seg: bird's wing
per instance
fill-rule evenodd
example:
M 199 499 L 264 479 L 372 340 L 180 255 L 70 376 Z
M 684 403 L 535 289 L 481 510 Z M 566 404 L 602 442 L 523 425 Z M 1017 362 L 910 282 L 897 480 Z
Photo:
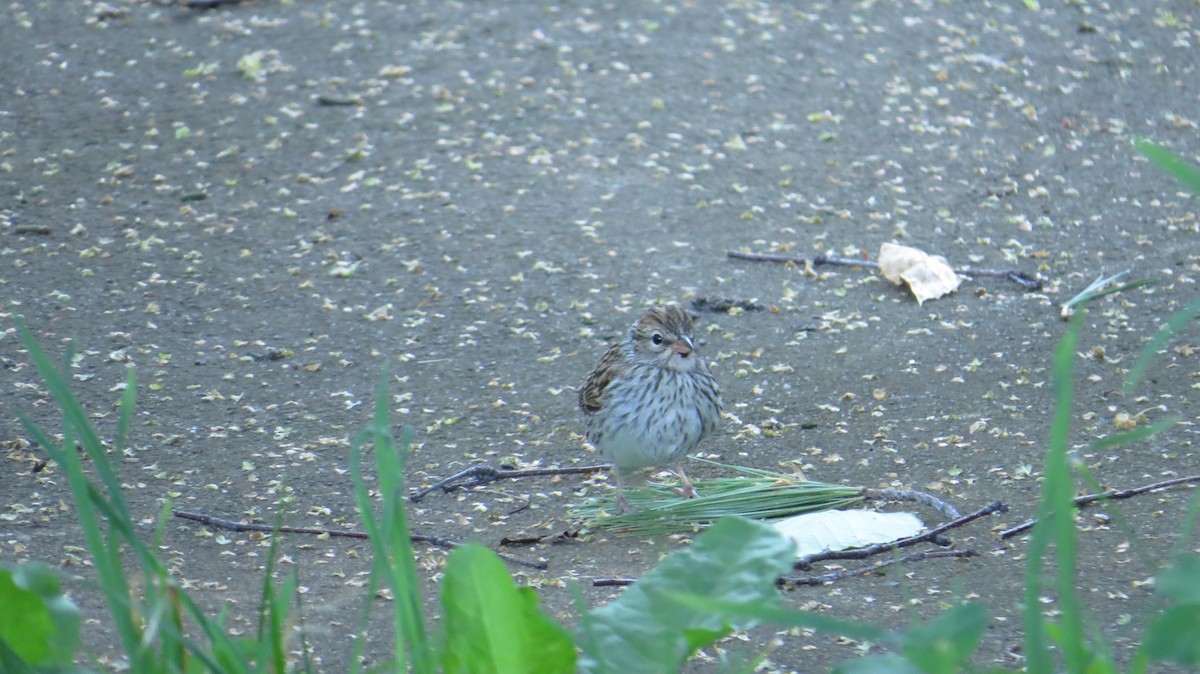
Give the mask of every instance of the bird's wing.
M 603 404 L 604 397 L 610 383 L 622 370 L 620 344 L 612 344 L 605 354 L 597 367 L 589 376 L 579 394 L 579 404 L 584 413 L 591 414 L 601 411 Z

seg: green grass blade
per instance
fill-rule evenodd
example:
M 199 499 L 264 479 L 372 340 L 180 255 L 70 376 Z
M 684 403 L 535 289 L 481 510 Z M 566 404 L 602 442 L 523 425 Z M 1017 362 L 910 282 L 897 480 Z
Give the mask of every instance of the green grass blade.
M 77 430 L 81 433 L 81 443 L 91 460 L 105 490 L 107 497 L 122 520 L 132 521 L 132 517 L 119 479 L 104 447 L 98 436 L 87 421 L 86 413 L 63 381 L 62 386 L 64 398 L 58 399 L 61 405 L 67 398 L 73 403 L 67 408 L 75 421 Z M 119 424 L 124 423 L 126 432 L 132 415 L 136 389 L 136 372 L 131 367 L 127 372 L 125 388 L 118 414 Z M 117 447 L 116 456 L 121 457 L 121 450 Z
M 399 448 L 391 435 L 388 408 L 387 375 L 385 370 L 376 391 L 374 414 L 371 423 L 360 432 L 351 448 L 351 470 L 356 502 L 373 551 L 372 576 L 393 592 L 393 613 L 397 669 L 404 670 L 409 664 L 416 674 L 432 673 L 436 668 L 436 659 L 425 629 L 422 599 L 405 507 L 406 497 L 403 475 L 412 431 L 406 428 Z M 376 473 L 381 501 L 379 518 L 374 517 L 370 496 L 361 472 L 362 450 L 368 443 L 372 446 L 376 460 Z
M 1197 490 L 1191 501 L 1188 512 L 1183 523 L 1180 527 L 1180 532 L 1173 547 L 1172 558 L 1177 558 L 1190 549 L 1190 544 L 1193 539 L 1193 533 L 1196 529 L 1196 525 L 1197 521 L 1200 516 L 1200 490 Z
M 1068 456 L 1070 428 L 1073 403 L 1073 364 L 1083 317 L 1087 311 L 1079 311 L 1080 320 L 1072 323 L 1059 350 L 1055 354 L 1054 371 L 1056 405 L 1051 432 L 1050 450 L 1045 473 L 1045 495 L 1051 506 L 1049 522 L 1056 551 L 1057 583 L 1056 590 L 1061 613 L 1062 640 L 1059 644 L 1067 670 L 1071 672 L 1083 672 L 1087 661 L 1080 604 L 1076 588 L 1077 552 L 1073 480 Z
M 861 641 L 896 644 L 900 644 L 900 637 L 886 630 L 863 623 L 839 620 L 825 615 L 780 606 L 775 601 L 744 601 L 670 591 L 661 593 L 666 599 L 703 612 L 725 617 L 731 620 L 750 621 L 777 626 L 801 627 L 828 634 L 840 635 Z
M 368 429 L 362 429 L 352 443 L 349 464 L 353 492 L 360 520 L 372 550 L 372 564 L 360 622 L 360 628 L 353 649 L 351 674 L 358 674 L 366 631 L 375 601 L 375 593 L 381 585 L 391 587 L 396 583 L 392 566 L 386 562 L 386 551 L 383 545 L 383 535 L 374 513 L 370 495 L 361 471 L 363 448 L 369 443 L 371 435 Z M 398 624 L 393 626 L 396 644 L 394 668 L 401 671 L 405 663 L 403 643 Z
M 136 397 L 136 370 L 128 367 L 126 384 L 118 408 L 118 421 L 116 433 L 114 440 L 114 452 L 118 457 L 122 456 L 127 444 L 129 431 L 135 409 Z
M 182 672 L 187 671 L 189 664 L 188 659 L 189 643 L 184 637 L 184 623 L 180 596 L 181 592 L 171 578 L 164 565 L 156 563 L 157 582 L 152 582 L 147 589 L 147 603 L 169 618 L 169 628 L 162 630 L 160 651 L 164 654 L 164 659 L 170 662 L 173 670 Z M 172 502 L 168 499 L 160 510 L 156 523 L 155 533 L 151 544 L 156 550 L 162 544 L 171 515 Z
M 1155 591 L 1158 596 L 1179 603 L 1188 603 L 1200 605 L 1200 557 L 1192 554 L 1187 554 L 1181 556 L 1157 577 Z
M 40 348 L 22 321 L 17 317 L 16 322 L 21 337 L 39 374 L 51 395 L 59 405 L 64 417 L 64 426 L 70 426 L 84 450 L 93 461 L 94 467 L 114 504 L 123 517 L 129 519 L 129 511 L 123 497 L 119 480 L 108 461 L 97 461 L 97 455 L 105 455 L 103 444 L 88 420 L 84 410 L 69 388 L 66 379 Z M 133 371 L 129 370 L 126 387 L 135 386 L 136 381 Z
M 1134 138 L 1133 143 L 1138 151 L 1149 159 L 1162 170 L 1173 177 L 1194 193 L 1200 194 L 1200 172 L 1185 160 L 1161 146 L 1145 138 Z
M 415 555 L 408 523 L 405 502 L 406 496 L 403 478 L 403 460 L 378 460 L 381 455 L 393 458 L 406 454 L 411 432 L 406 429 L 401 448 L 397 448 L 386 425 L 386 390 L 381 405 L 385 412 L 385 420 L 376 435 L 377 468 L 384 471 L 386 466 L 394 466 L 397 472 L 381 480 L 383 506 L 388 515 L 385 519 L 385 531 L 389 534 L 390 562 L 397 567 L 398 586 L 393 587 L 396 614 L 402 621 L 406 644 L 410 648 L 413 670 L 419 674 L 436 671 L 436 660 L 425 629 L 420 580 L 416 572 Z
M 120 487 L 103 448 L 83 409 L 68 388 L 64 379 L 18 318 L 18 329 L 43 380 L 63 412 L 63 440 L 61 445 L 53 441 L 30 420 L 22 415 L 21 423 L 34 439 L 66 473 L 78 516 L 116 632 L 132 668 L 149 672 L 159 670 L 158 659 L 148 647 L 144 630 L 137 622 L 138 616 L 146 617 L 147 623 L 156 626 L 160 623 L 153 622 L 154 610 L 148 610 L 132 596 L 125 574 L 120 540 L 132 535 L 133 528 L 126 511 L 120 513 L 89 480 L 76 448 L 76 437 L 91 458 L 97 473 L 108 474 L 119 491 Z M 109 526 L 107 535 L 100 524 L 101 516 Z M 133 536 L 133 540 L 140 544 L 140 540 Z
M 70 390 L 65 378 L 41 349 L 19 316 L 14 322 L 34 364 L 63 415 L 63 442 L 55 442 L 25 415 L 19 415 L 20 423 L 39 446 L 59 465 L 67 477 L 77 516 L 117 635 L 133 672 L 182 671 L 186 664 L 179 646 L 183 645 L 207 671 L 234 674 L 247 671 L 244 660 L 216 658 L 221 649 L 229 650 L 229 639 L 222 626 L 208 618 L 191 599 L 175 585 L 163 563 L 140 538 L 130 516 L 115 469 L 80 403 Z M 119 409 L 118 447 L 123 447 L 130 427 L 136 391 L 136 376 L 130 369 Z M 144 601 L 134 597 L 126 577 L 123 550 L 132 551 L 146 581 Z M 196 622 L 208 638 L 214 654 L 183 636 L 181 610 Z M 106 491 L 102 490 L 90 480 L 76 447 L 77 438 Z M 160 516 L 159 535 L 162 529 L 165 514 Z M 145 621 L 146 630 L 138 621 Z
M 264 573 L 258 610 L 258 627 L 257 632 L 258 654 L 256 661 L 259 666 L 281 674 L 286 671 L 286 638 L 284 634 L 284 619 L 290 599 L 290 588 L 294 588 L 294 574 L 289 576 L 282 593 L 276 593 L 274 577 L 276 563 L 278 559 L 279 529 L 282 523 L 282 516 L 276 516 L 275 529 L 271 537 Z M 287 595 L 282 601 L 280 595 Z
M 611 671 L 595 627 L 595 621 L 588 607 L 586 598 L 578 583 L 575 579 L 569 579 L 567 582 L 577 613 L 580 617 L 577 633 L 582 635 L 582 639 L 576 639 L 583 658 L 595 662 L 598 671 Z
M 1159 145 L 1145 138 L 1135 137 L 1133 143 L 1136 149 L 1162 170 L 1173 177 L 1195 194 L 1200 195 L 1200 171 L 1182 158 Z M 1200 297 L 1181 311 L 1174 314 L 1152 339 L 1142 350 L 1125 383 L 1125 390 L 1128 394 L 1142 378 L 1150 360 L 1168 339 L 1200 314 Z
M 1079 655 L 1075 647 L 1081 634 L 1074 592 L 1074 523 L 1070 469 L 1067 456 L 1073 396 L 1073 360 L 1086 308 L 1085 304 L 1072 318 L 1055 351 L 1053 370 L 1055 405 L 1045 464 L 1043 490 L 1036 517 L 1038 523 L 1032 532 L 1028 553 L 1023 614 L 1026 667 L 1031 674 L 1050 674 L 1055 670 L 1047 638 L 1052 630 L 1041 609 L 1041 576 L 1052 541 L 1056 546 L 1062 620 L 1060 644 L 1070 672 L 1079 672 Z
M 863 499 L 860 488 L 801 480 L 793 476 L 768 471 L 716 464 L 728 470 L 742 473 L 742 477 L 695 481 L 695 485 L 702 496 L 686 500 L 675 493 L 672 485 L 652 484 L 643 489 L 627 490 L 625 495 L 635 512 L 611 516 L 616 507 L 611 497 L 592 499 L 571 508 L 568 516 L 583 520 L 592 528 L 609 530 L 622 535 L 651 535 L 692 531 L 707 526 L 725 516 L 740 516 L 752 519 L 767 520 L 859 504 Z
M 1172 315 L 1140 351 L 1137 359 L 1131 368 L 1124 384 L 1124 390 L 1127 394 L 1135 389 L 1144 376 L 1150 362 L 1173 336 L 1200 316 L 1200 296 L 1181 310 Z
M 188 669 L 188 650 L 187 641 L 183 635 L 184 627 L 178 587 L 174 585 L 166 568 L 155 558 L 155 563 L 143 566 L 145 581 L 142 589 L 141 610 L 145 615 L 145 626 L 143 630 L 142 645 L 149 657 L 157 657 L 164 671 L 183 672 Z M 110 548 L 120 550 L 122 537 L 115 526 L 109 525 Z M 162 517 L 169 512 L 165 507 L 160 513 L 159 523 L 154 538 L 156 542 L 161 539 L 162 528 L 165 524 Z M 143 554 L 154 556 L 148 548 Z M 94 491 L 93 499 L 99 494 Z
M 1200 667 L 1200 604 L 1183 604 L 1170 607 L 1157 615 L 1147 629 L 1144 647 L 1146 654 L 1151 661 L 1170 662 L 1194 669 Z
M 902 651 L 906 660 L 919 666 L 923 672 L 953 674 L 965 665 L 977 648 L 990 620 L 987 608 L 980 602 L 969 602 L 960 604 L 931 620 L 917 625 L 904 632 Z
M 126 653 L 131 655 L 137 652 L 142 634 L 133 617 L 133 603 L 121 563 L 119 551 L 110 549 L 95 510 L 85 506 L 91 499 L 92 487 L 87 478 L 76 450 L 71 425 L 64 422 L 64 441 L 60 447 L 28 418 L 20 414 L 20 422 L 29 434 L 65 472 L 73 500 L 77 504 L 76 511 L 85 540 L 92 557 L 98 580 L 108 605 L 114 628 Z
M 276 590 L 273 583 L 268 597 L 267 636 L 265 647 L 267 658 L 258 662 L 270 663 L 269 671 L 278 674 L 285 674 L 288 670 L 287 663 L 288 625 L 289 607 L 295 595 L 298 584 L 298 575 L 293 571 L 287 577 L 280 588 Z
M 371 616 L 375 601 L 375 594 L 378 587 L 378 579 L 372 566 L 372 572 L 369 577 L 363 602 L 359 617 L 358 628 L 354 637 L 351 652 L 351 665 L 349 669 L 349 674 L 360 674 L 366 640 Z M 358 487 L 356 483 L 353 487 L 357 500 Z M 392 662 L 389 667 L 397 668 L 396 663 Z M 360 522 L 365 520 L 360 517 Z
M 1098 439 L 1088 443 L 1093 450 L 1104 450 L 1137 442 L 1153 436 L 1178 424 L 1182 417 L 1173 416 L 1142 427 L 1118 433 L 1114 435 Z
M 294 594 L 295 600 L 296 633 L 298 642 L 297 647 L 301 655 L 301 666 L 293 671 L 311 674 L 317 671 L 309 638 L 309 631 L 304 619 L 303 593 L 298 588 Z

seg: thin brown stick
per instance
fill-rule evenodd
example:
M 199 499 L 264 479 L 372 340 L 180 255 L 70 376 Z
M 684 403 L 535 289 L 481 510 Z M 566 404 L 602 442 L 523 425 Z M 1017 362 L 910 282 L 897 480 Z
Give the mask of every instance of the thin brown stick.
M 636 578 L 595 578 L 592 582 L 592 587 L 623 587 L 633 585 L 638 579 Z
M 1039 277 L 1022 271 L 997 269 L 963 267 L 954 270 L 956 274 L 968 277 L 990 277 L 1006 279 L 1021 286 L 1027 291 L 1034 292 L 1042 290 L 1044 286 L 1044 280 Z
M 566 529 L 541 536 L 503 537 L 499 542 L 499 547 L 510 546 L 518 546 L 542 544 L 553 544 L 570 541 L 577 540 L 580 533 L 580 529 Z
M 359 97 L 355 96 L 345 97 L 340 97 L 326 94 L 318 95 L 317 101 L 319 105 L 332 107 L 345 106 L 354 106 L 363 105 L 363 100 Z
M 317 528 L 303 528 L 239 522 L 206 514 L 189 511 L 173 510 L 172 515 L 179 518 L 198 522 L 207 526 L 239 532 L 287 533 L 363 539 L 368 539 L 367 534 L 355 531 L 321 529 Z M 449 538 L 412 533 L 409 539 L 415 543 L 423 543 L 446 549 L 453 549 L 464 544 Z M 510 563 L 541 570 L 549 569 L 546 562 L 535 562 L 497 553 L 500 558 Z
M 916 552 L 900 558 L 885 560 L 863 568 L 828 573 L 815 576 L 782 576 L 775 582 L 780 588 L 788 585 L 799 586 L 809 586 L 822 585 L 869 574 L 893 565 L 919 562 L 927 559 L 948 558 L 968 558 L 978 556 L 976 551 L 968 549 L 950 551 L 940 550 Z M 635 578 L 618 577 L 614 578 L 597 578 L 592 581 L 592 587 L 625 587 L 633 584 L 639 580 Z
M 213 9 L 225 5 L 232 5 L 239 4 L 244 0 L 186 0 L 185 7 L 192 9 Z
M 1003 511 L 1007 509 L 999 500 L 920 535 L 891 542 L 849 550 L 827 551 L 799 558 L 792 566 L 797 569 L 809 568 L 815 562 L 833 560 L 856 560 L 925 542 L 937 543 L 942 533 L 994 513 Z M 783 576 L 777 581 L 781 584 L 806 585 L 820 585 L 867 574 L 897 563 L 906 563 L 938 558 L 968 558 L 979 554 L 972 550 L 943 550 L 913 553 L 901 558 L 883 561 L 863 568 L 806 577 Z M 592 587 L 619 587 L 633 584 L 638 579 L 628 578 L 595 578 Z
M 784 264 L 793 264 L 799 266 L 806 266 L 810 264 L 814 264 L 814 259 L 784 254 L 772 253 L 763 253 L 736 251 L 727 251 L 727 257 L 737 259 L 759 262 L 768 262 Z M 868 261 L 864 261 L 864 266 L 873 267 L 877 267 L 877 264 Z
M 13 228 L 13 234 L 25 234 L 48 235 L 52 234 L 52 230 L 49 226 L 41 225 L 18 225 Z
M 515 479 L 527 477 L 580 474 L 609 470 L 611 466 L 607 464 L 600 465 L 565 468 L 524 469 L 498 468 L 487 465 L 478 465 L 468 468 L 415 492 L 409 496 L 410 502 L 417 503 L 432 492 L 440 489 L 446 493 L 460 489 L 479 486 L 503 479 Z
M 890 542 L 847 550 L 825 551 L 799 558 L 793 566 L 798 569 L 809 568 L 814 562 L 832 560 L 858 560 L 893 550 L 912 546 L 919 543 L 930 542 L 938 544 L 941 534 L 948 530 L 962 526 L 972 521 L 1008 509 L 999 500 L 984 507 L 953 520 L 919 535 Z
M 312 535 L 327 535 L 331 537 L 341 537 L 361 539 L 366 539 L 367 535 L 361 532 L 312 528 L 303 528 L 283 526 L 277 527 L 265 524 L 246 523 L 197 512 L 178 510 L 172 511 L 173 516 L 188 520 L 194 521 L 217 528 L 239 532 L 244 532 L 248 531 L 270 533 L 288 533 Z
M 896 564 L 914 563 L 928 559 L 947 558 L 968 558 L 978 556 L 977 552 L 970 549 L 964 550 L 945 550 L 925 551 L 912 553 L 900 558 L 881 561 L 867 567 L 823 574 L 812 576 L 783 576 L 776 581 L 779 586 L 814 586 L 827 584 L 850 578 L 867 575 Z
M 812 258 L 772 253 L 760 253 L 736 251 L 727 251 L 727 257 L 750 261 L 792 264 L 803 267 L 828 265 L 873 268 L 878 268 L 878 263 L 874 261 L 825 255 L 818 255 Z M 1022 271 L 997 269 L 964 267 L 954 270 L 956 274 L 969 277 L 990 277 L 1003 278 L 1013 282 L 1030 291 L 1042 290 L 1044 280 Z
M 1128 489 L 1089 494 L 1075 498 L 1073 502 L 1076 507 L 1087 505 L 1095 502 L 1102 501 L 1124 499 L 1139 495 L 1156 490 L 1184 484 L 1200 482 L 1200 475 L 1192 475 Z M 1006 539 L 1026 531 L 1034 527 L 1037 523 L 1037 519 L 1031 519 L 1021 524 L 1006 530 L 1001 531 L 999 535 L 1001 539 Z
M 739 309 L 743 311 L 762 311 L 768 309 L 766 305 L 751 299 L 741 299 L 729 297 L 713 296 L 696 296 L 691 301 L 691 307 L 696 312 L 726 313 L 731 309 Z
M 875 261 L 851 258 L 844 258 L 836 256 L 821 254 L 812 258 L 812 266 L 830 265 L 835 266 L 855 266 L 871 268 L 879 268 L 879 263 Z

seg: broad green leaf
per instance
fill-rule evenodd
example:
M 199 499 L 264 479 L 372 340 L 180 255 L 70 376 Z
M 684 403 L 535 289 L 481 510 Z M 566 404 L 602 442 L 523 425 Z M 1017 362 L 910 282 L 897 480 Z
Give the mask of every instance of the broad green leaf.
M 699 611 L 720 615 L 729 620 L 752 620 L 756 623 L 807 628 L 828 634 L 836 634 L 863 641 L 898 644 L 900 640 L 898 636 L 880 628 L 861 623 L 840 620 L 816 613 L 781 607 L 773 597 L 770 601 L 754 602 L 731 601 L 664 591 L 663 597 Z
M 566 631 L 556 622 L 540 610 L 536 593 L 526 587 L 518 590 L 502 561 L 490 550 L 474 543 L 456 548 L 449 558 L 442 586 L 441 600 L 445 616 L 446 650 L 444 657 L 445 671 L 449 674 L 511 674 L 574 673 L 575 655 L 574 645 Z
M 0 637 L 15 654 L 31 665 L 40 666 L 66 666 L 72 663 L 79 640 L 80 616 L 78 608 L 62 593 L 57 579 L 49 567 L 39 562 L 31 562 L 15 566 L 0 565 L 0 632 Z
M 524 611 L 523 618 L 528 636 L 526 656 L 529 660 L 525 671 L 539 673 L 558 673 L 573 674 L 576 670 L 576 648 L 570 632 L 540 608 L 540 597 L 532 588 L 522 587 L 518 591 L 524 602 Z M 502 563 L 489 551 L 496 563 Z
M 712 630 L 700 628 L 688 628 L 683 630 L 683 636 L 690 652 L 704 647 L 715 642 L 728 634 L 731 630 L 726 624 L 721 630 Z
M 951 673 L 959 671 L 960 666 L 966 662 L 975 650 L 987 626 L 989 618 L 987 608 L 981 603 L 973 602 L 959 605 L 930 621 L 914 627 L 903 633 L 903 656 L 924 671 L 932 673 L 941 672 Z
M 667 595 L 673 601 L 729 619 L 752 617 L 763 623 L 807 628 L 829 634 L 837 634 L 863 641 L 903 647 L 903 655 L 873 657 L 847 664 L 835 671 L 856 672 L 896 671 L 901 672 L 957 672 L 973 653 L 988 623 L 988 611 L 982 603 L 971 603 L 960 605 L 929 622 L 914 627 L 902 634 L 897 634 L 865 624 L 843 621 L 808 612 L 779 607 L 768 601 L 760 604 L 731 602 L 672 593 Z M 896 662 L 908 663 L 899 669 L 892 669 Z
M 589 628 L 590 645 L 581 661 L 581 670 L 588 673 L 615 672 L 622 674 L 673 672 L 697 649 L 710 644 L 733 629 L 744 629 L 758 623 L 751 617 L 727 621 L 723 616 L 672 600 L 667 594 L 697 595 L 736 602 L 761 603 L 779 600 L 775 585 L 776 578 L 790 569 L 793 559 L 793 544 L 768 525 L 738 517 L 725 517 L 695 539 L 692 545 L 667 557 L 617 599 L 591 613 Z
M 716 668 L 712 670 L 714 674 L 756 674 L 764 670 L 763 664 L 771 653 L 772 648 L 754 649 L 748 644 L 732 644 L 723 648 L 721 652 L 717 652 L 717 663 Z
M 833 674 L 925 674 L 924 670 L 896 654 L 882 654 L 884 655 L 869 656 L 843 662 L 833 669 Z
M 1145 652 L 1151 660 L 1171 662 L 1192 667 L 1200 667 L 1200 604 L 1185 604 L 1172 607 L 1157 616 L 1147 628 L 1144 641 Z
M 1200 604 L 1200 557 L 1193 555 L 1186 555 L 1178 558 L 1175 564 L 1158 575 L 1156 579 L 1156 594 L 1179 604 Z

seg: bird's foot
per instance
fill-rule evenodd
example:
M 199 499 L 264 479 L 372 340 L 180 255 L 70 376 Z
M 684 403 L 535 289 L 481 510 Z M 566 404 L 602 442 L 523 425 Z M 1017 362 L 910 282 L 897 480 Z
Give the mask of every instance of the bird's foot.
M 620 515 L 629 514 L 635 512 L 633 508 L 629 505 L 621 491 L 618 491 L 615 497 L 617 514 Z
M 686 499 L 696 498 L 700 496 L 693 484 L 684 471 L 681 463 L 675 465 L 674 471 L 679 475 L 682 484 L 682 488 L 676 491 Z

